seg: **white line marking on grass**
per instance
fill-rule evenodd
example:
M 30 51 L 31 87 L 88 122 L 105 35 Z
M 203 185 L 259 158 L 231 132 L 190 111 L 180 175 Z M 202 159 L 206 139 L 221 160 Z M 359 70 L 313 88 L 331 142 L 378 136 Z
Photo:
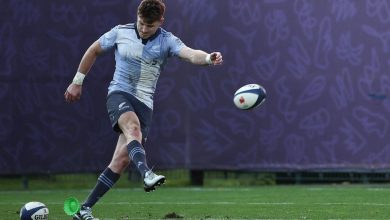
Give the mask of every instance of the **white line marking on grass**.
M 266 202 L 249 202 L 245 203 L 239 202 L 113 202 L 102 202 L 99 204 L 108 205 L 256 205 L 284 205 L 295 205 L 295 203 L 283 202 L 268 203 Z
M 260 205 L 290 205 L 295 205 L 295 203 L 283 202 L 276 202 L 272 203 L 262 202 L 249 202 L 245 203 L 239 202 L 216 202 L 218 201 L 212 202 L 106 202 L 102 201 L 98 204 L 105 205 L 255 205 L 253 206 Z M 0 205 L 4 205 L 8 204 L 15 205 L 19 205 L 23 203 L 19 202 L 0 202 Z M 48 206 L 49 205 L 61 205 L 64 203 L 58 202 L 46 202 Z
M 240 202 L 228 202 L 230 201 L 220 202 L 216 201 L 212 202 L 106 202 L 102 201 L 98 204 L 103 205 L 240 205 L 263 206 L 283 206 L 298 205 L 302 205 L 301 203 L 287 202 L 248 202 L 244 203 Z M 346 206 L 390 206 L 390 203 L 340 203 L 334 202 L 336 203 L 312 203 L 320 206 L 335 206 L 339 205 Z M 22 202 L 12 202 L 0 201 L 0 205 L 22 205 Z M 45 202 L 49 205 L 62 205 L 62 202 Z
M 309 191 L 338 191 L 342 191 L 348 188 L 342 188 L 344 187 L 338 188 L 337 186 L 335 187 L 310 187 L 306 189 Z M 365 188 L 355 188 L 351 187 L 350 189 L 358 189 L 370 191 L 390 191 L 390 188 L 375 187 Z
M 213 188 L 195 187 L 177 187 L 171 188 L 167 187 L 163 189 L 166 190 L 170 190 L 172 189 L 182 191 L 202 191 L 206 192 L 213 191 L 250 191 L 254 189 L 255 188 L 243 188 L 245 187 L 239 188 L 233 188 L 225 187 L 217 188 L 219 187 Z M 128 191 L 130 190 L 135 191 L 144 191 L 144 189 L 142 188 L 117 188 L 114 190 L 119 191 Z
M 369 188 L 366 190 L 371 191 L 380 191 L 389 190 L 389 188 Z
M 184 217 L 182 218 L 178 218 L 176 219 L 194 220 L 204 219 L 207 220 L 247 220 L 249 219 L 233 218 L 228 217 L 222 218 L 213 218 L 209 217 L 199 218 L 188 218 Z M 137 217 L 133 218 L 128 216 L 124 219 L 129 220 L 134 220 L 132 219 L 143 220 L 145 219 L 150 220 L 165 220 L 168 218 L 141 218 Z M 251 220 L 284 220 L 286 219 L 272 218 L 262 219 L 258 218 L 251 218 Z M 99 218 L 102 220 L 117 220 L 119 219 L 113 218 Z M 352 219 L 355 220 L 363 220 L 363 219 Z M 369 219 L 365 219 L 364 220 L 368 220 Z M 290 218 L 289 220 L 291 220 Z
M 252 203 L 247 203 L 247 205 L 294 205 L 297 203 L 287 202 L 268 202 L 270 203 L 264 202 L 250 202 Z
M 249 191 L 253 189 L 249 188 L 230 188 L 226 187 L 216 188 L 212 188 L 194 187 L 184 187 L 182 188 L 177 188 L 178 190 L 185 191 L 203 191 L 207 192 L 208 191 Z
M 228 217 L 224 218 L 211 218 L 207 217 L 201 218 L 190 218 L 182 217 L 184 218 L 179 218 L 177 219 L 194 220 L 204 219 L 207 220 L 247 220 L 249 219 L 231 218 Z M 124 218 L 127 220 L 166 220 L 166 218 L 144 218 L 134 217 L 136 218 L 129 217 Z M 261 219 L 259 218 L 251 218 L 251 220 L 285 220 L 287 219 L 273 218 Z M 355 219 L 341 218 L 344 220 L 377 220 L 375 219 Z M 102 220 L 118 220 L 120 219 L 112 218 L 99 218 Z M 301 218 L 290 218 L 287 220 L 296 220 L 301 219 Z M 336 218 L 334 219 L 328 219 L 331 220 L 340 220 L 340 218 Z
M 3 194 L 12 194 L 16 193 L 23 194 L 40 193 L 43 193 L 50 194 L 54 192 L 57 193 L 63 193 L 65 194 L 69 192 L 69 190 L 28 190 L 24 191 L 20 190 L 7 190 L 5 191 L 0 191 L 0 195 Z M 85 192 L 88 193 L 92 190 L 88 189 L 79 189 L 75 191 L 81 192 Z
M 328 206 L 336 205 L 353 206 L 390 206 L 390 204 L 388 203 L 315 203 L 313 204 Z

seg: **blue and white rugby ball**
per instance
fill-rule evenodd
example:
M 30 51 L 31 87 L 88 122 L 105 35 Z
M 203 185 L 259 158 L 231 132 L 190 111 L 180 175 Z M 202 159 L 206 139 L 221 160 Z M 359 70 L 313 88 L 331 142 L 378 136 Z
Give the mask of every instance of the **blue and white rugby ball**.
M 249 84 L 240 88 L 235 92 L 233 102 L 234 100 L 234 103 L 239 109 L 246 110 L 252 109 L 260 105 L 265 101 L 266 97 L 266 91 L 261 85 L 257 84 Z
M 40 202 L 32 201 L 34 202 L 30 202 L 26 203 L 21 209 L 20 212 L 20 220 L 46 220 L 48 219 L 49 211 L 45 204 L 44 204 Z

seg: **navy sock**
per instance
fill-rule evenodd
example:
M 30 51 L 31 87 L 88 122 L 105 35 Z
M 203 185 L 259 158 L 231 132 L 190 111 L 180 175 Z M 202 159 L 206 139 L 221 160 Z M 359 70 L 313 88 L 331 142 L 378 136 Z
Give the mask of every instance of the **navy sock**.
M 97 183 L 85 202 L 84 202 L 83 206 L 91 207 L 96 204 L 97 201 L 109 190 L 110 190 L 120 177 L 120 174 L 114 173 L 111 169 L 107 167 L 102 173 L 99 177 Z
M 130 159 L 131 159 L 137 168 L 140 173 L 142 177 L 144 177 L 146 172 L 150 170 L 147 164 L 146 160 L 146 156 L 145 151 L 142 146 L 138 141 L 134 140 L 133 140 L 127 146 Z

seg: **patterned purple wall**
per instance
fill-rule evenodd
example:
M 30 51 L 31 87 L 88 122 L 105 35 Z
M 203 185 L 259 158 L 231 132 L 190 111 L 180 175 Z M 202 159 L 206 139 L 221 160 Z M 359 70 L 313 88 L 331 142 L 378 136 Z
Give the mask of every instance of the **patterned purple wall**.
M 342 0 L 317 1 L 312 0 L 166 0 L 167 10 L 164 28 L 176 34 L 190 47 L 211 51 L 221 51 L 224 55 L 225 65 L 214 67 L 199 67 L 174 59 L 169 60 L 168 65 L 161 75 L 157 90 L 153 126 L 146 146 L 150 165 L 160 168 L 288 170 L 327 169 L 373 169 L 390 168 L 389 116 L 390 104 L 388 97 L 390 90 L 390 2 L 386 0 L 368 0 L 364 1 Z M 85 83 L 82 100 L 78 103 L 69 105 L 64 102 L 63 94 L 75 72 L 82 54 L 95 39 L 115 25 L 134 21 L 138 1 L 115 0 L 51 1 L 29 0 L 0 0 L 0 174 L 93 171 L 102 170 L 108 164 L 116 142 L 116 134 L 111 130 L 105 107 L 105 97 L 114 66 L 112 52 L 98 59 Z M 234 90 L 247 83 L 259 83 L 267 89 L 268 99 L 262 106 L 252 111 L 241 111 L 235 108 L 232 101 Z

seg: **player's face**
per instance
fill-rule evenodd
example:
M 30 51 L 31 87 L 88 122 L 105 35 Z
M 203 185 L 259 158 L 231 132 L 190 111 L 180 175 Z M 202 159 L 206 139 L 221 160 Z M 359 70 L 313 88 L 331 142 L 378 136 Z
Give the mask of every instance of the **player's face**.
M 148 23 L 144 21 L 144 19 L 138 16 L 137 21 L 137 29 L 141 38 L 144 39 L 146 39 L 152 36 L 162 24 L 163 19 L 159 20 L 161 21 L 156 21 L 152 23 Z

